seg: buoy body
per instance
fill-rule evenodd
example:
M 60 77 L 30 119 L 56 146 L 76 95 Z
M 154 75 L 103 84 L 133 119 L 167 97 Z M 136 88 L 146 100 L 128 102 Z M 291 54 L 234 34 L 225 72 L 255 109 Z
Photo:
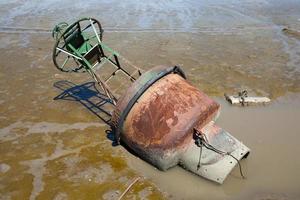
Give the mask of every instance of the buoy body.
M 196 169 L 197 163 L 199 159 L 199 149 L 195 143 L 194 136 L 194 129 L 202 130 L 212 143 L 216 135 L 223 133 L 223 130 L 214 125 L 214 121 L 218 116 L 220 105 L 212 99 L 188 82 L 180 68 L 176 67 L 170 67 L 158 66 L 149 71 L 144 74 L 130 86 L 125 95 L 118 100 L 112 119 L 115 126 L 116 136 L 121 138 L 124 143 L 143 159 L 161 170 L 166 170 L 178 164 L 202 176 Z M 219 161 L 220 157 L 213 152 L 209 152 L 209 150 L 203 150 L 204 156 L 212 156 Z M 245 146 L 245 155 L 248 150 Z M 227 145 L 226 140 L 223 146 Z M 215 181 L 220 182 L 216 177 Z M 235 166 L 235 162 L 230 171 Z

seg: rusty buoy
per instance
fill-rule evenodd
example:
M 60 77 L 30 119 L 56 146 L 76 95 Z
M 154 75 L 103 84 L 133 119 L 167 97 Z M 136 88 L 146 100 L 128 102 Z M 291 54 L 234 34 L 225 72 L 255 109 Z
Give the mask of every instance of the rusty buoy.
M 249 152 L 248 148 L 224 130 L 215 125 L 215 121 L 219 113 L 220 105 L 186 81 L 183 71 L 178 67 L 170 67 L 158 66 L 145 73 L 130 86 L 124 95 L 118 101 L 112 119 L 116 137 L 120 139 L 139 156 L 156 167 L 161 170 L 166 170 L 178 164 L 192 172 L 211 180 L 222 183 L 226 177 L 241 158 L 246 157 Z M 218 153 L 210 149 L 201 147 L 201 156 L 199 159 L 199 144 L 197 144 L 194 135 L 195 129 L 205 135 L 209 144 L 226 153 L 227 155 Z
M 71 24 L 64 22 L 60 23 L 54 27 L 52 34 L 55 40 L 52 57 L 54 65 L 63 72 L 88 72 L 98 85 L 105 98 L 94 106 L 109 103 L 115 107 L 110 121 L 117 143 L 121 140 L 139 156 L 159 169 L 166 170 L 178 164 L 191 172 L 221 184 L 236 164 L 240 165 L 239 160 L 247 156 L 250 151 L 247 147 L 221 128 L 215 125 L 215 121 L 218 116 L 220 105 L 192 85 L 187 82 L 183 71 L 177 66 L 172 67 L 158 66 L 144 73 L 142 69 L 138 68 L 117 52 L 108 47 L 102 40 L 103 30 L 100 22 L 93 18 L 82 18 Z M 110 66 L 109 70 L 103 65 Z M 118 82 L 113 84 L 114 80 Z

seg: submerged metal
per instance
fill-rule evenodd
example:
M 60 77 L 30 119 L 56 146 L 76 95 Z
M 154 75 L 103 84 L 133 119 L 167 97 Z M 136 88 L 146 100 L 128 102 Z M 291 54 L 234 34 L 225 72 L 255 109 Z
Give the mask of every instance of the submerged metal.
M 227 155 L 221 155 L 215 152 L 205 148 L 202 149 L 201 161 L 201 168 L 197 167 L 199 160 L 199 148 L 195 142 L 194 135 L 194 128 L 205 134 L 209 143 L 221 151 L 227 152 L 239 160 L 248 155 L 249 149 L 244 145 L 224 130 L 215 125 L 215 121 L 219 113 L 220 105 L 185 80 L 185 75 L 179 67 L 170 67 L 158 66 L 145 73 L 130 86 L 125 94 L 118 101 L 112 119 L 114 126 L 116 138 L 120 139 L 139 156 L 143 159 L 152 164 L 161 170 L 166 170 L 174 166 L 179 165 L 194 173 L 221 184 L 233 168 L 238 163 L 235 159 Z
M 215 121 L 219 113 L 220 105 L 186 81 L 184 73 L 178 66 L 172 67 L 158 66 L 144 73 L 137 67 L 104 44 L 102 40 L 103 31 L 101 25 L 95 18 L 83 18 L 71 24 L 61 23 L 54 28 L 53 35 L 56 41 L 53 50 L 53 62 L 58 69 L 64 72 L 88 72 L 99 85 L 107 99 L 114 107 L 111 123 L 117 143 L 121 140 L 138 155 L 143 159 L 162 170 L 166 170 L 178 164 L 192 172 L 221 184 L 240 159 L 248 155 L 249 149 L 225 131 L 215 125 Z M 105 65 L 110 64 L 111 70 L 102 71 Z M 199 134 L 195 139 L 195 132 L 200 133 L 203 141 L 199 143 Z M 131 84 L 127 89 L 126 82 Z M 120 82 L 112 83 L 116 79 Z

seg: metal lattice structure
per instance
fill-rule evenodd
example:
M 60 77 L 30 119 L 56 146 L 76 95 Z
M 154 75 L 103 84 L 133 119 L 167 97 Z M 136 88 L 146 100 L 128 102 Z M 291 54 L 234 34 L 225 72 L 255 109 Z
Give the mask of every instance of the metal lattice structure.
M 125 83 L 126 81 L 133 82 L 142 74 L 142 70 L 132 64 L 118 53 L 110 48 L 102 42 L 103 32 L 100 22 L 93 18 L 83 18 L 70 25 L 64 22 L 62 22 L 55 26 L 52 32 L 52 35 L 56 40 L 53 51 L 53 61 L 56 67 L 63 72 L 88 72 L 99 85 L 111 102 L 115 105 L 118 98 L 118 91 L 122 90 L 123 85 L 129 85 Z M 122 80 L 122 83 L 114 84 L 113 81 L 114 77 L 121 72 L 124 78 L 125 75 L 125 80 L 118 78 L 118 80 Z M 109 69 L 104 70 L 101 74 L 101 70 L 105 65 L 109 65 Z
M 92 18 L 83 18 L 70 25 L 64 22 L 57 25 L 53 30 L 53 36 L 56 40 L 53 52 L 53 62 L 58 69 L 64 72 L 88 72 L 97 83 L 87 83 L 76 87 L 70 82 L 60 82 L 56 84 L 56 88 L 64 89 L 64 85 L 72 86 L 56 98 L 60 99 L 71 98 L 79 101 L 96 115 L 101 112 L 111 119 L 100 118 L 110 124 L 114 137 L 114 143 L 119 144 L 121 140 L 140 157 L 163 171 L 178 165 L 196 174 L 218 183 L 222 183 L 234 167 L 238 164 L 242 178 L 244 177 L 239 160 L 248 156 L 250 149 L 227 132 L 215 124 L 220 111 L 220 105 L 188 82 L 184 73 L 179 66 L 157 66 L 142 74 L 140 69 L 132 64 L 102 42 L 103 30 L 100 23 Z M 112 114 L 101 109 L 103 98 L 108 99 L 114 106 Z M 104 93 L 98 93 L 92 89 L 96 84 L 100 86 Z M 80 93 L 85 93 L 84 99 L 80 98 Z M 98 101 L 98 103 L 93 102 L 92 97 Z

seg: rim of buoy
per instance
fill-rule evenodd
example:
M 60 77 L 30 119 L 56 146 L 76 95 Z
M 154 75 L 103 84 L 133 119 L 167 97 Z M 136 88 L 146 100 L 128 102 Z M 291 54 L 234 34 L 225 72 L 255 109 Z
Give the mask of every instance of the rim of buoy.
M 124 122 L 127 116 L 134 105 L 137 101 L 147 89 L 160 79 L 169 74 L 177 74 L 181 76 L 182 78 L 186 79 L 186 76 L 182 69 L 178 66 L 175 66 L 171 67 L 164 67 L 155 74 L 154 75 L 150 75 L 156 68 L 151 69 L 153 70 L 148 71 L 141 76 L 138 80 L 136 80 L 131 87 L 134 85 L 139 85 L 139 80 L 145 82 L 145 83 L 141 85 L 135 93 L 133 97 L 131 97 L 128 103 L 125 108 L 124 108 L 120 114 L 116 124 L 115 125 L 114 129 L 115 137 L 116 142 L 119 144 L 120 140 L 121 132 Z M 143 80 L 143 77 L 146 77 L 146 80 Z

